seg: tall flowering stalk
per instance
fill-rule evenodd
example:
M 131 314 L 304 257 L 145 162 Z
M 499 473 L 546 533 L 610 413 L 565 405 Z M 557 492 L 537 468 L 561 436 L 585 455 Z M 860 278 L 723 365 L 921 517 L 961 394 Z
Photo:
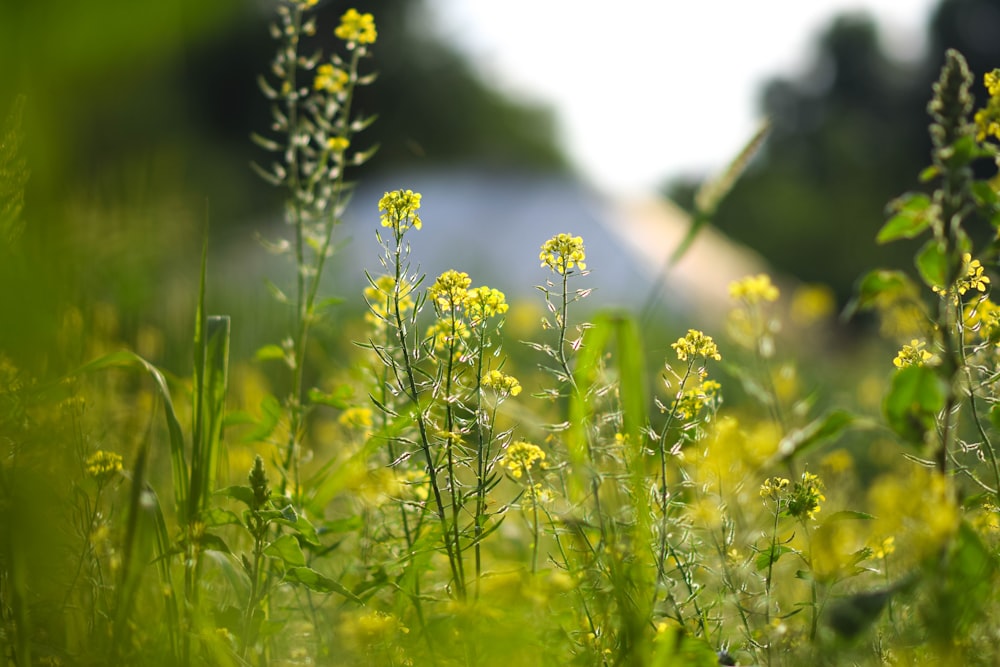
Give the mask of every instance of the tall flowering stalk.
M 258 357 L 283 359 L 292 371 L 292 388 L 286 402 L 289 416 L 289 434 L 282 458 L 281 493 L 290 485 L 296 499 L 300 494 L 299 459 L 306 407 L 303 379 L 305 352 L 312 326 L 322 314 L 323 305 L 318 301 L 319 287 L 326 262 L 334 250 L 333 235 L 344 211 L 350 187 L 345 180 L 345 169 L 364 163 L 372 153 L 353 150 L 354 137 L 372 121 L 358 116 L 352 108 L 356 87 L 370 83 L 374 76 L 360 74 L 360 66 L 378 37 L 373 17 L 351 9 L 344 13 L 334 33 L 343 43 L 346 58 L 336 53 L 323 60 L 321 54 L 303 56 L 303 41 L 316 33 L 315 0 L 301 0 L 277 6 L 278 20 L 272 27 L 272 36 L 281 42 L 271 66 L 272 80 L 262 77 L 259 84 L 265 96 L 273 102 L 271 130 L 276 138 L 253 135 L 255 143 L 278 157 L 268 168 L 253 165 L 258 174 L 269 183 L 286 191 L 285 220 L 292 228 L 292 239 L 266 244 L 273 251 L 293 254 L 295 270 L 294 294 L 290 297 L 273 285 L 278 300 L 292 307 L 292 335 L 279 346 L 268 346 L 260 351 Z

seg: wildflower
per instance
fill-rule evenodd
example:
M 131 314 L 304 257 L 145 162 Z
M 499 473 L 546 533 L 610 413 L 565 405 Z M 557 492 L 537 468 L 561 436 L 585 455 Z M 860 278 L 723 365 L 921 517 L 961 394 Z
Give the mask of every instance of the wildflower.
M 716 345 L 711 337 L 698 330 L 690 329 L 685 337 L 679 339 L 674 343 L 670 345 L 675 351 L 680 361 L 688 361 L 689 358 L 701 356 L 707 359 L 721 360 L 721 356 L 719 353 Z
M 759 493 L 762 498 L 766 500 L 770 499 L 776 502 L 780 502 L 787 492 L 790 482 L 788 479 L 776 477 L 768 478 L 761 486 Z
M 977 140 L 982 141 L 988 137 L 1000 138 L 1000 70 L 994 70 L 984 75 L 984 84 L 990 96 L 986 106 L 975 113 L 974 122 L 977 128 Z
M 928 351 L 924 349 L 926 342 L 916 339 L 912 339 L 910 343 L 903 346 L 894 359 L 893 364 L 898 368 L 902 368 L 910 366 L 921 366 L 933 359 L 933 355 Z
M 313 86 L 316 91 L 324 91 L 330 93 L 338 93 L 344 90 L 349 80 L 348 73 L 336 67 L 331 64 L 327 63 L 318 66 L 314 79 Z
M 884 559 L 895 551 L 895 540 L 894 536 L 888 536 L 878 542 L 872 551 L 873 557 L 880 560 Z
M 411 226 L 418 230 L 422 228 L 422 222 L 417 212 L 420 207 L 421 195 L 410 190 L 397 190 L 392 192 L 386 192 L 379 202 L 378 206 L 379 210 L 384 212 L 381 218 L 381 226 L 392 228 L 396 233 L 401 233 Z
M 370 13 L 362 14 L 352 7 L 342 15 L 340 24 L 334 31 L 335 36 L 350 43 L 355 42 L 359 44 L 372 44 L 376 41 L 377 33 L 373 17 Z
M 122 470 L 123 464 L 123 459 L 119 454 L 102 450 L 98 450 L 87 459 L 85 463 L 85 468 L 88 475 L 94 478 L 100 483 L 106 482 Z
M 582 238 L 578 236 L 574 237 L 569 234 L 562 233 L 551 238 L 542 245 L 539 257 L 542 267 L 547 267 L 560 274 L 565 274 L 576 266 L 582 271 L 586 271 L 585 257 L 585 250 Z
M 435 301 L 439 309 L 444 312 L 449 312 L 458 308 L 464 303 L 471 280 L 466 273 L 453 270 L 447 270 L 439 276 L 428 292 Z
M 519 479 L 524 471 L 528 471 L 537 462 L 543 466 L 546 455 L 544 451 L 536 445 L 523 441 L 517 441 L 508 447 L 499 462 L 500 465 L 509 469 L 512 476 Z
M 494 390 L 503 395 L 517 396 L 522 391 L 522 387 L 517 379 L 498 370 L 492 370 L 483 376 L 481 382 L 483 386 Z
M 741 299 L 750 304 L 756 304 L 762 302 L 775 302 L 779 296 L 779 290 L 772 283 L 770 277 L 766 274 L 759 274 L 755 276 L 749 276 L 737 281 L 732 282 L 729 287 L 730 296 L 734 299 Z
M 481 286 L 468 291 L 464 301 L 464 305 L 470 321 L 473 326 L 490 317 L 506 313 L 508 309 L 504 293 L 498 290 L 484 286 Z
M 964 296 L 968 291 L 973 290 L 983 293 L 987 291 L 987 286 L 990 282 L 989 276 L 984 275 L 984 268 L 979 260 L 973 260 L 970 253 L 964 253 L 962 258 L 963 264 L 966 268 L 965 276 L 957 281 L 953 288 L 957 295 Z M 947 294 L 946 290 L 939 286 L 933 286 L 933 291 L 938 294 L 943 296 Z
M 338 154 L 345 152 L 348 148 L 350 144 L 349 140 L 340 136 L 335 136 L 328 139 L 326 143 L 326 147 L 330 152 Z
M 344 410 L 338 418 L 338 423 L 349 428 L 364 429 L 372 428 L 373 418 L 371 409 L 363 407 L 351 407 Z
M 803 472 L 800 481 L 796 481 L 787 501 L 787 515 L 801 519 L 814 519 L 816 514 L 820 511 L 820 503 L 826 500 L 822 492 L 823 485 L 820 479 L 814 474 L 807 472 Z
M 675 402 L 674 413 L 680 420 L 691 420 L 709 403 L 714 401 L 721 386 L 718 382 L 711 380 L 703 380 L 697 387 L 683 392 L 680 398 Z

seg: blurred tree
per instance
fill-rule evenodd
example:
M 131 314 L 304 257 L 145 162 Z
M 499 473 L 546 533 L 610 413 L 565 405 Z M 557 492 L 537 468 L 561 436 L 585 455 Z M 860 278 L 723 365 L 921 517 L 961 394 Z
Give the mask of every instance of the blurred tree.
M 954 47 L 966 54 L 977 77 L 1000 65 L 1000 0 L 944 0 L 935 12 L 929 26 L 929 50 L 918 63 L 896 63 L 882 50 L 876 25 L 867 15 L 855 14 L 838 17 L 820 40 L 811 70 L 798 79 L 776 79 L 766 86 L 762 96 L 763 112 L 772 119 L 773 132 L 763 151 L 718 210 L 715 225 L 764 254 L 777 269 L 804 280 L 831 284 L 843 303 L 850 297 L 856 278 L 877 265 L 912 269 L 913 246 L 904 242 L 878 247 L 873 240 L 885 219 L 885 206 L 892 198 L 917 186 L 916 175 L 928 163 L 927 102 L 946 49 Z M 668 193 L 687 206 L 696 184 L 679 182 L 668 186 Z

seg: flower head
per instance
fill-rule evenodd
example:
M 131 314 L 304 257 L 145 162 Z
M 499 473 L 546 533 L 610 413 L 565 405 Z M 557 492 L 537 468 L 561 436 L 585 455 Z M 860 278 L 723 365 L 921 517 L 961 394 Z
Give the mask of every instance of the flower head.
M 681 420 L 690 420 L 696 417 L 705 406 L 713 402 L 716 398 L 721 385 L 717 382 L 712 380 L 703 380 L 697 387 L 684 391 L 674 404 L 674 414 Z
M 465 301 L 471 280 L 467 273 L 451 270 L 447 270 L 439 276 L 429 290 L 430 295 L 442 312 L 449 312 L 461 308 Z
M 378 207 L 383 213 L 381 220 L 381 226 L 392 228 L 395 232 L 400 233 L 412 226 L 418 230 L 422 228 L 422 222 L 417 212 L 421 203 L 421 195 L 410 190 L 398 190 L 390 192 L 386 192 L 379 202 Z
M 691 358 L 702 356 L 707 359 L 721 360 L 721 356 L 713 339 L 709 336 L 698 330 L 691 329 L 684 337 L 680 338 L 674 343 L 670 345 L 675 351 L 680 361 L 687 361 Z
M 752 304 L 763 302 L 775 302 L 779 296 L 779 290 L 772 283 L 770 277 L 766 274 L 759 274 L 755 276 L 749 276 L 737 281 L 732 282 L 729 287 L 730 296 L 734 299 L 740 299 Z
M 791 482 L 787 478 L 773 477 L 766 480 L 761 486 L 759 493 L 762 499 L 780 502 L 786 495 Z
M 517 396 L 522 391 L 522 387 L 517 379 L 498 370 L 491 370 L 483 376 L 481 382 L 483 386 L 494 390 L 501 395 Z
M 795 482 L 794 486 L 787 500 L 787 515 L 801 519 L 814 519 L 816 514 L 820 511 L 820 503 L 826 500 L 822 492 L 824 487 L 822 481 L 814 474 L 807 472 L 803 472 L 800 480 Z
M 898 368 L 903 368 L 909 366 L 921 366 L 933 359 L 933 355 L 924 348 L 926 344 L 923 340 L 912 339 L 910 343 L 903 346 L 894 359 L 893 364 Z
M 370 13 L 362 14 L 352 7 L 342 15 L 340 23 L 333 33 L 338 37 L 350 43 L 367 44 L 372 44 L 376 41 L 377 33 L 373 17 Z
M 338 93 L 344 90 L 349 80 L 348 73 L 332 65 L 327 63 L 318 66 L 313 84 L 314 89 L 318 91 L 323 91 L 331 93 Z
M 102 450 L 98 450 L 88 458 L 85 463 L 85 468 L 88 475 L 103 483 L 109 480 L 123 469 L 123 459 L 119 454 Z
M 475 326 L 488 318 L 506 313 L 508 309 L 504 293 L 498 290 L 484 286 L 481 286 L 468 291 L 465 297 L 464 305 L 472 326 Z
M 326 147 L 330 152 L 339 154 L 345 152 L 348 148 L 350 144 L 349 140 L 347 138 L 340 136 L 329 137 L 326 143 Z
M 523 441 L 516 441 L 506 449 L 504 456 L 500 459 L 499 464 L 508 469 L 513 477 L 520 478 L 524 472 L 529 470 L 537 461 L 543 466 L 546 455 L 544 451 L 536 445 Z
M 578 236 L 574 237 L 570 234 L 562 233 L 551 238 L 542 245 L 539 257 L 542 267 L 548 267 L 553 271 L 563 275 L 569 272 L 576 266 L 582 271 L 586 271 L 586 265 L 584 261 L 586 257 L 585 250 L 582 238 Z

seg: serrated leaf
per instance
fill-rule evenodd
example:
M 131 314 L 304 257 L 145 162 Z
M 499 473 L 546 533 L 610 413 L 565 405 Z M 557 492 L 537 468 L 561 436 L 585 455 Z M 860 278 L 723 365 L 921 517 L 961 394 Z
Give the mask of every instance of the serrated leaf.
M 268 557 L 279 559 L 288 566 L 296 567 L 305 565 L 305 558 L 297 539 L 293 535 L 285 533 L 266 546 L 263 552 Z
M 331 579 L 308 567 L 294 567 L 287 570 L 284 578 L 286 582 L 304 585 L 311 590 L 322 593 L 337 593 L 359 604 L 364 604 L 361 599 L 338 582 Z

